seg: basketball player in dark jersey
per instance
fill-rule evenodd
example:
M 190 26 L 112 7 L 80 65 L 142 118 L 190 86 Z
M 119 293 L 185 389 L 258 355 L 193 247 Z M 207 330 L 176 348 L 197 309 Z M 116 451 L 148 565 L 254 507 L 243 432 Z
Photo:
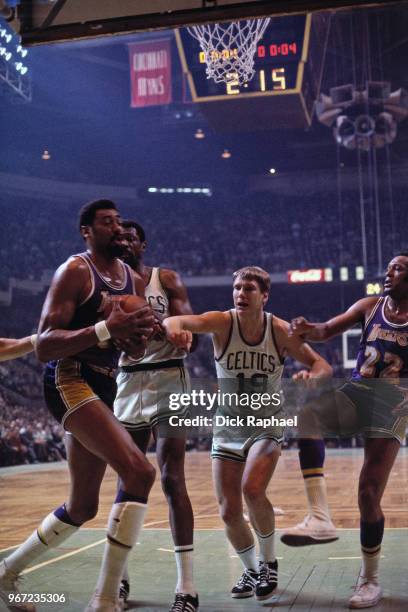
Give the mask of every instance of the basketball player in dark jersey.
M 66 442 L 71 484 L 69 500 L 48 515 L 28 539 L 0 563 L 0 585 L 7 605 L 8 594 L 14 590 L 18 576 L 25 567 L 47 550 L 60 544 L 97 513 L 100 486 L 108 463 L 117 473 L 122 483 L 109 517 L 107 542 L 96 590 L 87 611 L 116 612 L 122 609 L 118 599 L 120 581 L 127 555 L 135 542 L 142 526 L 149 492 L 155 478 L 155 470 L 135 445 L 130 436 L 112 415 L 112 407 L 117 387 L 113 374 L 120 353 L 109 340 L 140 336 L 142 340 L 153 331 L 153 314 L 149 306 L 131 314 L 124 313 L 116 303 L 107 319 L 104 319 L 104 306 L 111 296 L 135 293 L 144 294 L 143 281 L 117 257 L 121 252 L 121 220 L 115 204 L 108 200 L 98 200 L 82 207 L 80 214 L 80 231 L 86 243 L 87 251 L 69 258 L 56 272 L 44 304 L 38 331 L 36 351 L 40 360 L 47 361 L 44 385 L 46 402 L 50 410 L 67 431 Z M 32 605 L 14 603 L 13 609 L 32 610 Z
M 156 455 L 161 474 L 162 487 L 169 505 L 169 518 L 174 544 L 174 549 L 177 568 L 177 581 L 175 599 L 170 612 L 192 612 L 198 609 L 198 598 L 193 579 L 193 511 L 186 487 L 184 467 L 185 455 L 185 437 L 158 436 L 159 423 L 168 418 L 168 405 L 159 406 L 159 393 L 166 394 L 166 389 L 182 393 L 188 391 L 188 373 L 185 369 L 183 360 L 187 355 L 186 351 L 172 346 L 164 336 L 149 342 L 144 358 L 136 362 L 124 355 L 120 359 L 120 369 L 117 380 L 118 390 L 114 406 L 115 414 L 129 432 L 140 449 L 145 453 L 152 433 L 156 440 Z M 143 257 L 147 245 L 144 229 L 134 221 L 123 221 L 123 233 L 125 248 L 122 259 L 142 277 L 145 284 L 145 295 L 154 312 L 160 317 L 188 314 L 192 313 L 187 291 L 179 276 L 174 270 L 150 267 L 144 264 Z M 127 600 L 129 581 L 126 573 L 121 588 L 121 596 Z
M 355 591 L 349 602 L 349 608 L 366 608 L 376 605 L 383 595 L 378 580 L 379 561 L 384 528 L 384 517 L 380 503 L 401 442 L 405 436 L 408 408 L 407 380 L 408 376 L 408 250 L 394 257 L 388 265 L 384 285 L 384 295 L 380 298 L 364 298 L 355 303 L 344 313 L 324 323 L 311 323 L 302 317 L 294 319 L 291 324 L 291 333 L 312 342 L 323 342 L 360 323 L 364 325 L 356 367 L 349 382 L 336 391 L 336 401 L 343 413 L 354 414 L 359 431 L 365 436 L 364 462 L 359 481 L 359 504 L 361 516 L 361 531 L 362 565 Z

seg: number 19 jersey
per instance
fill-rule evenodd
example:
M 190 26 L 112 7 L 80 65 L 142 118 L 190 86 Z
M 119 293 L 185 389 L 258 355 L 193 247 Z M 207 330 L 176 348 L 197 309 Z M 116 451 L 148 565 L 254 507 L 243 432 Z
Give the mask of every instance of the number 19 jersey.
M 274 335 L 273 324 L 273 314 L 264 312 L 264 331 L 261 341 L 255 344 L 250 344 L 244 339 L 236 310 L 230 310 L 231 320 L 230 334 L 222 354 L 215 361 L 217 376 L 222 390 L 224 381 L 234 379 L 237 384 L 237 390 L 243 391 L 244 381 L 252 391 L 267 392 L 279 392 L 283 368 L 283 360 L 279 353 Z

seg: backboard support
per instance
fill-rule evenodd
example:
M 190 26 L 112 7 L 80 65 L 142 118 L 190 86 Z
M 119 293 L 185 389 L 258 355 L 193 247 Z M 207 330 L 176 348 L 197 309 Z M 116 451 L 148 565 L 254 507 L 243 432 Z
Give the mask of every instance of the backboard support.
M 389 0 L 309 0 L 150 0 L 143 1 L 127 0 L 85 0 L 21 0 L 16 16 L 11 25 L 21 34 L 23 45 L 45 44 L 112 35 L 178 27 L 194 24 L 236 20 L 244 18 L 318 10 L 328 10 L 358 6 L 374 6 L 384 4 L 390 4 Z

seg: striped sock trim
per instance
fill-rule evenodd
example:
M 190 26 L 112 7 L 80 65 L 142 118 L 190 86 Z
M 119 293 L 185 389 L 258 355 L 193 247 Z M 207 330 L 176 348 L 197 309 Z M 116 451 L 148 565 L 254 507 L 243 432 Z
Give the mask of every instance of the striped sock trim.
M 39 527 L 37 530 L 37 536 L 40 541 L 43 545 L 48 546 L 47 542 L 45 540 L 44 536 L 41 531 Z
M 107 539 L 111 544 L 116 545 L 124 549 L 132 550 L 132 546 L 124 544 L 120 542 L 108 534 L 107 535 Z
M 243 554 L 253 549 L 255 549 L 255 543 L 242 550 L 236 550 L 237 554 Z
M 191 545 L 176 546 L 174 547 L 174 551 L 175 553 L 186 552 L 190 552 L 194 551 L 194 547 L 192 543 Z
M 324 477 L 324 469 L 322 468 L 307 468 L 309 469 L 304 469 L 302 470 L 302 474 L 304 479 L 314 477 Z
M 270 532 L 271 533 L 265 534 L 263 534 L 259 533 L 256 529 L 255 531 L 258 537 L 262 539 L 266 539 L 270 537 L 275 534 L 275 529 Z
M 361 547 L 362 552 L 366 555 L 369 556 L 374 556 L 378 554 L 381 550 L 381 545 L 379 545 L 373 548 L 369 548 Z

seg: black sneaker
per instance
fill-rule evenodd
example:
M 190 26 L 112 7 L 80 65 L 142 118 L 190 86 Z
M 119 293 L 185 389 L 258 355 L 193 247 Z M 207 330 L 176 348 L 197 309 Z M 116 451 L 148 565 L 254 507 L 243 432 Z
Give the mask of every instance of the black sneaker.
M 276 559 L 274 562 L 259 562 L 259 574 L 258 579 L 256 585 L 255 595 L 257 600 L 265 600 L 271 597 L 278 584 L 278 576 L 277 572 L 278 568 L 278 563 Z
M 124 610 L 128 609 L 127 602 L 129 597 L 130 589 L 130 585 L 128 581 L 123 579 L 121 581 L 119 592 L 119 600 L 124 603 L 123 604 L 123 608 Z
M 249 569 L 245 569 L 245 570 L 236 584 L 231 591 L 231 598 L 245 598 L 252 597 L 255 593 L 256 584 L 257 584 L 258 575 L 256 571 Z
M 190 594 L 176 593 L 174 602 L 169 612 L 197 612 L 199 609 L 199 602 L 198 595 L 194 597 Z

